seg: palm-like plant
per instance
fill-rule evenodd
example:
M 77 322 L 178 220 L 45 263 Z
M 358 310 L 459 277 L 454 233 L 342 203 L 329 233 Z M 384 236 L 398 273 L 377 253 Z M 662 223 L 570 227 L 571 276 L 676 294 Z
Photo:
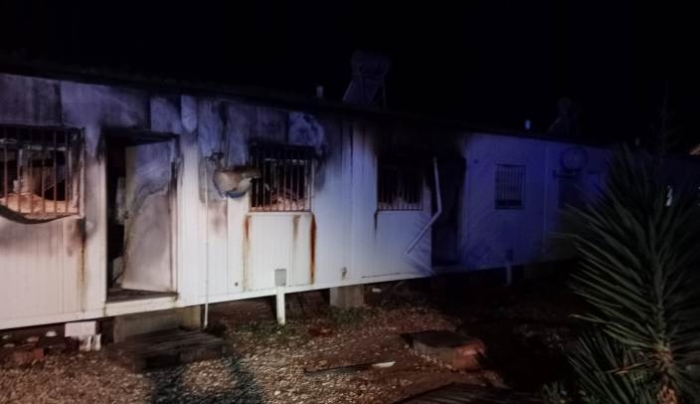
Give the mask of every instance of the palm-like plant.
M 696 384 L 690 374 L 691 365 L 698 362 L 700 334 L 700 290 L 696 265 L 700 256 L 700 218 L 696 193 L 676 189 L 671 204 L 667 197 L 667 185 L 663 180 L 663 168 L 653 162 L 650 156 L 623 148 L 617 151 L 611 162 L 607 184 L 599 199 L 583 209 L 571 211 L 581 231 L 573 237 L 581 259 L 581 267 L 572 280 L 573 290 L 591 305 L 590 313 L 581 317 L 594 324 L 595 333 L 580 340 L 570 359 L 588 401 L 610 403 L 678 403 L 696 397 Z

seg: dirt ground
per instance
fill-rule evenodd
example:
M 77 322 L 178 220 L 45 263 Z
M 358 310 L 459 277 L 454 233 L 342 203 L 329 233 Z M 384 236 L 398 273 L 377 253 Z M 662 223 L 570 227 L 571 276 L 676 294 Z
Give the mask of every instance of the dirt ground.
M 382 287 L 382 294 L 369 294 L 370 308 L 346 311 L 318 309 L 291 311 L 288 326 L 278 327 L 271 317 L 270 306 L 262 301 L 213 307 L 212 314 L 213 331 L 230 341 L 232 353 L 230 357 L 140 374 L 135 374 L 115 364 L 105 352 L 57 355 L 30 366 L 21 367 L 0 365 L 0 403 L 171 403 L 392 403 L 421 392 L 455 382 L 491 387 L 511 387 L 536 391 L 542 383 L 555 379 L 567 370 L 561 355 L 576 329 L 568 318 L 572 305 L 558 303 L 562 301 L 550 285 L 527 285 L 510 288 L 480 288 L 471 293 L 445 291 L 436 299 L 429 298 L 412 288 Z M 483 339 L 488 349 L 488 369 L 474 372 L 454 372 L 412 353 L 401 334 L 430 329 L 448 329 Z M 393 367 L 346 374 L 313 375 L 308 372 L 345 365 L 385 361 L 396 362 Z

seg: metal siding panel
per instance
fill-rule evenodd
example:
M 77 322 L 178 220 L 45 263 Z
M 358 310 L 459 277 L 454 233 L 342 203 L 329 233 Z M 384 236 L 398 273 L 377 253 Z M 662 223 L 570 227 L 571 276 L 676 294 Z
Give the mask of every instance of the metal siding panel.
M 313 215 L 304 214 L 291 217 L 292 222 L 291 247 L 290 245 L 291 260 L 290 264 L 291 272 L 288 271 L 288 284 L 294 286 L 311 284 L 314 279 L 317 268 L 311 268 L 311 255 L 313 251 L 311 243 L 312 231 L 312 225 L 315 226 Z M 312 242 L 316 243 L 316 239 Z
M 493 135 L 473 135 L 468 143 L 467 148 L 469 154 L 467 176 L 470 177 L 469 186 L 465 191 L 465 200 L 467 200 L 466 225 L 467 241 L 462 254 L 462 264 L 471 269 L 484 269 L 504 266 L 511 250 L 513 255 L 513 265 L 536 261 L 541 258 L 542 222 L 544 218 L 544 191 L 547 178 L 544 162 L 545 157 L 543 141 L 532 139 L 522 139 Z M 494 203 L 495 191 L 495 170 L 497 164 L 525 165 L 525 185 L 522 209 L 495 209 Z
M 322 186 L 315 188 L 312 208 L 315 219 L 316 230 L 315 249 L 315 269 L 314 284 L 340 283 L 342 279 L 342 268 L 347 265 L 349 253 L 349 232 L 350 224 L 349 219 L 351 210 L 349 177 L 351 166 L 348 159 L 348 142 L 349 138 L 346 126 L 343 121 L 336 121 L 332 126 L 326 125 L 326 133 L 334 147 L 328 158 L 323 164 L 323 179 Z
M 75 285 L 66 284 L 65 279 L 74 278 L 78 271 L 77 262 L 68 253 L 65 247 L 64 226 L 76 219 L 68 218 L 48 223 L 30 226 L 13 223 L 0 218 L 0 254 L 3 258 L 0 267 L 0 274 L 3 280 L 0 284 L 0 321 L 26 317 L 43 317 L 51 315 L 59 315 L 77 309 L 75 303 L 77 292 Z
M 464 192 L 464 239 L 462 253 L 462 265 L 469 269 L 485 269 L 505 266 L 508 250 L 513 250 L 513 265 L 526 264 L 571 257 L 571 251 L 552 238 L 552 232 L 561 231 L 561 212 L 558 206 L 558 183 L 552 172 L 560 168 L 560 153 L 572 144 L 485 134 L 475 134 L 468 137 L 465 147 L 468 158 L 467 180 Z M 493 209 L 495 164 L 525 164 L 524 208 L 499 210 Z M 589 163 L 584 171 L 605 171 L 605 151 L 587 147 L 590 157 Z
M 288 215 L 268 214 L 264 215 L 249 215 L 249 223 L 248 266 L 247 271 L 249 278 L 246 290 L 256 290 L 274 288 L 274 269 L 286 268 L 288 272 L 288 277 L 291 270 L 291 244 L 292 226 L 291 219 Z
M 247 210 L 247 198 L 242 198 L 234 199 L 228 198 L 228 244 L 227 248 L 229 257 L 227 270 L 228 276 L 227 293 L 238 293 L 244 291 L 244 275 L 243 244 L 243 240 L 245 213 Z
M 379 263 L 375 261 L 374 214 L 376 210 L 376 170 L 377 166 L 372 133 L 362 124 L 356 123 L 353 127 L 352 158 L 352 176 L 351 180 L 352 192 L 351 247 L 351 263 L 348 269 L 348 277 L 355 279 L 367 276 L 372 276 L 378 269 Z
M 290 286 L 306 285 L 312 281 L 310 256 L 311 250 L 311 245 L 310 241 L 313 216 L 307 213 L 295 214 L 277 214 L 271 213 L 248 215 L 248 241 L 247 248 L 244 252 L 247 256 L 245 269 L 248 279 L 246 290 L 258 290 L 274 288 L 274 270 L 283 268 L 287 270 L 287 281 Z
M 208 253 L 209 289 L 210 296 L 214 296 L 227 293 L 228 275 L 228 261 L 229 257 L 228 246 L 228 221 L 227 217 L 228 209 L 226 200 L 209 201 L 208 244 L 207 255 Z
M 61 241 L 56 243 L 59 250 L 65 252 L 62 256 L 61 265 L 61 283 L 63 291 L 62 301 L 63 313 L 77 312 L 80 308 L 80 304 L 78 290 L 79 285 L 78 280 L 78 276 L 82 265 L 83 249 L 80 224 L 80 219 L 65 220 L 61 232 Z M 73 242 L 79 243 L 73 247 L 68 244 Z
M 431 219 L 431 200 L 430 190 L 424 186 L 423 191 L 423 211 L 378 211 L 377 216 L 377 224 L 375 232 L 376 254 L 376 261 L 378 265 L 372 274 L 365 275 L 365 277 L 371 277 L 387 275 L 410 274 L 430 275 L 431 271 L 431 231 L 427 232 L 409 255 L 405 254 L 406 249 L 414 238 Z
M 182 155 L 182 163 L 177 194 L 178 209 L 176 213 L 178 222 L 178 235 L 179 239 L 177 245 L 178 258 L 176 267 L 177 289 L 180 299 L 188 303 L 197 301 L 202 292 L 200 288 L 203 270 L 198 270 L 202 267 L 202 247 L 204 243 L 204 238 L 202 234 L 203 223 L 200 219 L 201 205 L 199 199 L 199 169 L 198 165 L 199 159 L 196 144 L 192 135 L 183 135 L 180 139 L 180 148 Z

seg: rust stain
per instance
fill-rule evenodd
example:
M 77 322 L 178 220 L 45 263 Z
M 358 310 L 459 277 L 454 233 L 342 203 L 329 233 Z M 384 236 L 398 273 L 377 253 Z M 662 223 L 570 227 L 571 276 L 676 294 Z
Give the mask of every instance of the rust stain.
M 249 278 L 248 274 L 249 266 L 250 232 L 250 222 L 251 216 L 246 215 L 244 219 L 243 228 L 244 233 L 243 244 L 243 289 L 245 290 L 249 289 Z
M 310 235 L 310 283 L 313 284 L 315 283 L 315 269 L 316 247 L 316 235 L 317 231 L 316 227 L 315 216 L 313 215 L 311 216 Z
M 295 244 L 297 239 L 298 233 L 298 229 L 300 217 L 300 215 L 297 215 L 293 216 L 292 224 L 293 226 L 293 240 Z
M 86 230 L 86 218 L 82 218 L 74 222 L 74 230 L 72 239 L 78 239 L 79 247 L 80 249 L 78 275 L 78 290 L 80 294 L 80 306 L 82 312 L 86 310 L 87 291 L 86 278 L 86 261 L 85 257 L 86 253 L 86 241 L 87 237 Z

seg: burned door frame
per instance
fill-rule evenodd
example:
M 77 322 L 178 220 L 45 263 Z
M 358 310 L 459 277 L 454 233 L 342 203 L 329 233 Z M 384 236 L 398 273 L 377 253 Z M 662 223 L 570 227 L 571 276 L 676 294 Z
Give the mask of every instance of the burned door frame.
M 108 147 L 110 139 L 116 139 L 121 142 L 125 152 L 128 147 L 140 146 L 159 143 L 170 143 L 172 148 L 171 163 L 170 167 L 171 173 L 168 195 L 169 221 L 169 264 L 170 292 L 143 291 L 143 295 L 132 296 L 128 293 L 123 296 L 110 294 L 110 282 L 109 277 L 105 283 L 107 291 L 107 301 L 116 301 L 138 299 L 153 297 L 162 297 L 162 295 L 176 295 L 178 288 L 178 277 L 176 272 L 178 267 L 177 254 L 179 246 L 178 239 L 178 182 L 180 174 L 181 153 L 178 135 L 171 133 L 124 129 L 111 129 L 103 132 L 103 146 Z M 109 160 L 105 151 L 105 170 L 108 170 L 110 165 Z M 104 202 L 109 211 L 109 195 Z M 108 236 L 106 241 L 108 250 L 110 249 Z M 108 181 L 104 186 L 109 186 Z M 127 247 L 123 244 L 122 248 Z

